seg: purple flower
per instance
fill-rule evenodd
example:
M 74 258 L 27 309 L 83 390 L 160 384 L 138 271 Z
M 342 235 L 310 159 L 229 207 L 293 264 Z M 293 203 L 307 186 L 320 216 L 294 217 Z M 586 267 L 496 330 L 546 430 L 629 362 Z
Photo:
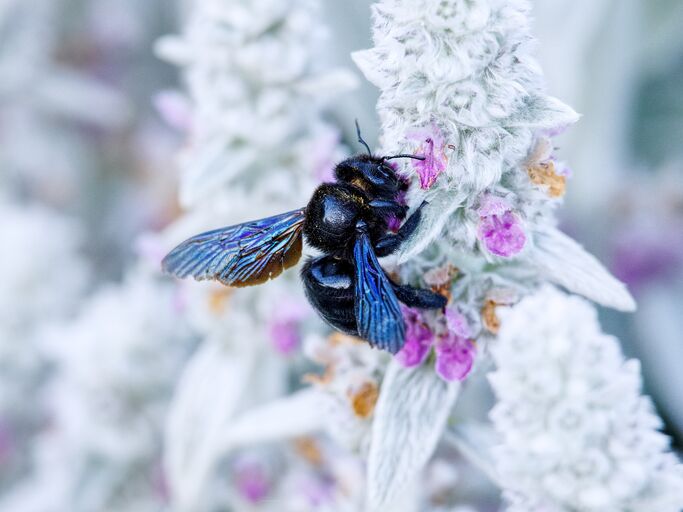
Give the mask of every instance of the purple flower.
M 334 495 L 334 488 L 335 484 L 333 479 L 322 475 L 310 475 L 300 481 L 300 491 L 303 495 L 310 506 L 315 508 L 332 503 Z
M 389 230 L 393 232 L 397 232 L 402 224 L 402 220 L 397 217 L 393 215 L 390 215 L 387 220 L 387 226 Z M 400 191 L 396 196 L 395 201 L 402 205 L 407 205 L 406 196 L 406 191 Z M 391 166 L 394 163 L 390 163 Z
M 435 372 L 445 380 L 450 381 L 458 380 L 462 381 L 470 372 L 476 352 L 476 348 L 471 338 L 472 332 L 466 317 L 455 308 L 449 307 L 445 312 L 447 331 L 439 337 L 435 344 L 436 362 Z
M 425 361 L 433 345 L 435 350 L 436 360 L 435 370 L 440 377 L 447 381 L 464 380 L 471 370 L 476 352 L 474 342 L 470 339 L 471 329 L 464 315 L 454 308 L 447 308 L 444 317 L 447 329 L 435 339 L 435 335 L 423 319 L 419 311 L 403 306 L 404 319 L 407 327 L 405 345 L 396 356 L 400 364 L 408 368 L 418 366 Z
M 192 121 L 192 108 L 187 98 L 179 92 L 174 90 L 165 90 L 156 94 L 153 99 L 154 106 L 167 125 L 181 132 L 186 132 L 190 130 Z
M 436 358 L 436 365 L 435 367 L 437 374 L 447 381 L 461 381 L 465 379 L 471 370 L 476 352 L 476 348 L 472 340 L 458 336 L 453 331 L 449 331 L 438 338 L 435 346 Z
M 419 142 L 420 145 L 415 152 L 426 159 L 422 160 L 413 160 L 412 164 L 420 179 L 420 185 L 422 189 L 427 189 L 431 188 L 440 174 L 446 170 L 448 158 L 445 153 L 445 143 L 443 135 L 440 129 L 434 123 L 428 128 L 424 128 L 412 131 L 407 134 L 407 139 Z
M 465 316 L 456 309 L 452 307 L 447 307 L 445 310 L 446 323 L 449 331 L 462 338 L 470 338 L 472 335 L 469 324 Z
M 651 282 L 667 278 L 676 273 L 683 265 L 683 229 L 678 228 L 666 219 L 655 218 L 650 221 L 642 223 L 636 222 L 628 222 L 618 231 L 615 238 L 611 265 L 615 275 L 631 287 L 636 288 Z
M 244 460 L 237 464 L 235 476 L 235 483 L 238 493 L 247 501 L 254 504 L 261 502 L 269 494 L 271 485 L 265 470 L 261 465 L 254 461 L 248 461 Z
M 402 223 L 402 221 L 397 217 L 392 215 L 388 218 L 387 222 L 387 226 L 389 230 L 395 233 L 398 232 L 399 229 Z
M 274 313 L 269 326 L 269 331 L 271 342 L 278 352 L 286 356 L 290 355 L 299 347 L 301 338 L 300 331 L 300 324 L 310 312 L 306 304 L 301 301 L 290 298 L 284 298 L 278 308 Z
M 434 336 L 429 327 L 425 324 L 419 311 L 408 307 L 402 306 L 403 315 L 406 328 L 406 340 L 402 349 L 397 353 L 396 357 L 400 364 L 408 368 L 418 366 L 423 363 L 429 353 L 433 342 Z
M 519 253 L 526 244 L 526 236 L 520 224 L 520 220 L 505 199 L 489 195 L 484 197 L 478 210 L 480 221 L 478 229 L 478 237 L 490 253 L 504 257 L 512 256 Z

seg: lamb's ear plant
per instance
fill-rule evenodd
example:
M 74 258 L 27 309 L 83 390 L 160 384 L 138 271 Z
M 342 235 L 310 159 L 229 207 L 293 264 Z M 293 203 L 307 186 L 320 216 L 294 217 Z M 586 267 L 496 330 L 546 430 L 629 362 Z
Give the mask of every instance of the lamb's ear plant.
M 180 201 L 187 211 L 162 237 L 167 251 L 185 237 L 209 229 L 257 219 L 304 206 L 317 183 L 330 177 L 334 163 L 344 155 L 338 130 L 323 118 L 324 105 L 337 93 L 353 86 L 358 79 L 345 70 L 331 69 L 315 56 L 325 38 L 317 0 L 225 0 L 198 0 L 189 6 L 189 17 L 181 35 L 162 38 L 157 45 L 158 54 L 181 67 L 187 90 L 185 102 L 161 101 L 172 116 L 183 103 L 189 105 L 188 142 L 180 157 Z M 223 486 L 211 485 L 221 463 L 243 444 L 244 432 L 233 418 L 259 404 L 287 393 L 298 361 L 298 349 L 309 311 L 295 270 L 264 286 L 233 290 L 220 285 L 185 283 L 190 320 L 204 340 L 181 378 L 170 410 L 166 433 L 165 468 L 175 509 L 191 512 L 210 508 L 214 494 L 224 494 Z M 312 429 L 301 417 L 279 418 L 270 425 L 292 430 L 281 421 L 292 419 L 302 433 Z M 265 441 L 270 434 L 256 413 L 257 429 L 246 428 L 246 433 Z M 293 406 L 301 402 L 296 400 L 286 402 Z
M 172 408 L 167 438 L 169 475 L 179 510 L 200 505 L 213 467 L 224 457 L 245 447 L 325 431 L 334 443 L 360 455 L 366 462 L 366 488 L 345 500 L 353 509 L 362 498 L 366 511 L 409 510 L 420 500 L 419 480 L 441 441 L 454 445 L 499 484 L 512 509 L 564 511 L 673 509 L 681 504 L 679 464 L 667 451 L 654 414 L 644 410 L 637 365 L 624 362 L 615 340 L 600 333 L 591 304 L 557 290 L 562 287 L 602 305 L 629 312 L 636 307 L 630 293 L 595 258 L 558 229 L 555 214 L 572 174 L 554 155 L 552 137 L 579 119 L 572 109 L 546 93 L 529 29 L 529 3 L 524 0 L 383 0 L 372 6 L 375 46 L 352 56 L 367 78 L 380 89 L 381 154 L 416 153 L 425 159 L 403 162 L 395 169 L 411 182 L 407 203 L 413 208 L 427 201 L 419 228 L 396 259 L 383 263 L 403 282 L 436 290 L 449 297 L 448 307 L 436 313 L 405 309 L 406 344 L 395 358 L 343 336 L 326 337 L 312 328 L 303 341 L 304 355 L 327 369 L 323 376 L 305 376 L 311 386 L 258 406 L 242 396 L 274 397 L 288 390 L 285 385 L 261 395 L 257 389 L 271 358 L 257 343 L 244 349 L 245 339 L 265 337 L 253 325 L 266 323 L 279 303 L 266 298 L 276 287 L 232 295 L 230 308 L 215 317 L 201 309 L 194 320 L 208 339 L 189 366 Z M 205 0 L 197 4 L 184 38 L 163 40 L 160 51 L 185 67 L 194 109 L 190 145 L 185 156 L 181 197 L 193 213 L 175 229 L 188 235 L 199 226 L 195 220 L 231 204 L 227 215 L 237 221 L 280 209 L 312 184 L 311 163 L 331 160 L 304 150 L 332 147 L 309 97 L 318 81 L 307 74 L 308 48 L 315 35 L 306 2 L 283 2 L 279 10 L 267 1 L 221 5 Z M 470 391 L 468 376 L 485 372 L 494 365 L 490 380 L 499 402 L 491 411 L 491 424 L 475 426 L 455 410 L 458 399 Z M 602 425 L 597 435 L 572 433 L 573 419 Z M 608 395 L 624 393 L 624 406 L 610 412 Z M 276 29 L 266 36 L 246 20 L 255 18 Z M 294 290 L 285 278 L 277 286 L 281 297 L 290 297 Z M 545 463 L 541 476 L 526 462 L 536 456 Z M 645 438 L 630 455 L 625 446 L 639 437 Z M 271 57 L 282 57 L 276 77 Z
M 374 47 L 352 56 L 367 78 L 380 89 L 381 152 L 423 154 L 426 160 L 400 164 L 399 171 L 413 182 L 407 203 L 414 207 L 428 200 L 419 231 L 409 242 L 398 259 L 396 272 L 409 283 L 441 290 L 451 298 L 443 315 L 406 311 L 407 345 L 390 364 L 382 382 L 373 422 L 367 473 L 368 511 L 386 510 L 400 495 L 400 489 L 416 478 L 440 438 L 458 394 L 466 392 L 469 370 L 489 366 L 489 346 L 497 369 L 492 377 L 500 402 L 492 412 L 502 448 L 496 450 L 491 475 L 516 500 L 539 505 L 538 510 L 650 510 L 653 503 L 672 511 L 683 505 L 679 467 L 673 455 L 665 454 L 665 438 L 655 430 L 660 424 L 641 396 L 638 364 L 624 364 L 615 340 L 600 333 L 591 304 L 576 298 L 567 298 L 549 285 L 557 285 L 607 307 L 631 312 L 636 303 L 624 286 L 577 243 L 558 229 L 555 213 L 571 177 L 568 167 L 554 156 L 552 137 L 579 119 L 577 113 L 545 91 L 542 72 L 534 58 L 534 41 L 529 31 L 530 5 L 526 0 L 432 1 L 382 0 L 372 6 Z M 558 403 L 538 408 L 535 387 L 544 388 L 542 375 L 556 383 Z M 600 436 L 572 435 L 572 419 L 602 428 Z M 526 471 L 529 461 L 545 450 L 555 454 L 546 467 Z M 620 432 L 637 444 L 632 453 L 617 441 Z M 612 392 L 624 395 L 623 407 L 605 399 Z M 561 435 L 550 424 L 565 425 L 568 430 Z M 470 453 L 487 453 L 491 447 L 482 446 Z M 582 408 L 581 416 L 572 413 L 572 408 Z M 583 477 L 567 480 L 583 470 Z

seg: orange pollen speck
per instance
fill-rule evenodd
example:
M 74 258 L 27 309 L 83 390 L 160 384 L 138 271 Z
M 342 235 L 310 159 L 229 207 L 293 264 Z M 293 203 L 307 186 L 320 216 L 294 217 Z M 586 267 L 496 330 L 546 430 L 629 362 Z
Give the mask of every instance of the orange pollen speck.
M 357 390 L 349 392 L 349 397 L 354 413 L 359 417 L 364 419 L 369 417 L 373 413 L 379 394 L 378 386 L 373 382 L 364 382 Z
M 303 383 L 320 386 L 324 386 L 332 382 L 335 374 L 335 370 L 334 366 L 330 364 L 325 368 L 325 372 L 321 375 L 313 373 L 308 373 L 303 375 L 302 380 Z
M 496 335 L 499 331 L 501 323 L 499 319 L 496 314 L 496 309 L 497 303 L 491 300 L 487 300 L 484 305 L 481 311 L 482 322 L 485 328 L 490 332 Z
M 433 269 L 427 272 L 424 277 L 425 282 L 430 286 L 431 290 L 444 296 L 450 301 L 451 297 L 451 286 L 452 282 L 457 276 L 459 272 L 458 268 L 451 264 L 450 264 Z
M 318 466 L 322 464 L 323 460 L 322 452 L 318 443 L 313 437 L 301 437 L 293 441 L 295 451 L 304 459 L 313 465 Z
M 550 161 L 547 161 L 528 167 L 527 170 L 529 176 L 532 182 L 537 185 L 543 185 L 548 187 L 548 193 L 550 197 L 558 198 L 564 195 L 566 187 L 566 176 L 557 175 L 554 162 Z
M 339 332 L 335 332 L 329 336 L 328 340 L 331 346 L 338 346 L 344 344 L 360 344 L 365 343 L 361 339 L 356 337 L 345 334 Z
M 208 297 L 208 306 L 211 312 L 217 315 L 223 312 L 230 296 L 231 296 L 232 292 L 233 291 L 226 287 L 222 287 L 211 291 Z

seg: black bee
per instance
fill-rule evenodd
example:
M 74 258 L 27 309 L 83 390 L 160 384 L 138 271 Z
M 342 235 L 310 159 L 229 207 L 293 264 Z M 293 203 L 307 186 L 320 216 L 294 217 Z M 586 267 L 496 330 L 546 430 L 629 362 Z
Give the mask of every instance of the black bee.
M 217 280 L 226 286 L 241 287 L 265 283 L 297 263 L 302 253 L 303 234 L 309 244 L 325 254 L 308 260 L 300 272 L 308 300 L 326 322 L 340 331 L 363 338 L 376 347 L 395 353 L 401 349 L 405 340 L 405 329 L 399 301 L 411 307 L 437 309 L 445 306 L 446 298 L 431 291 L 395 283 L 380 266 L 377 258 L 393 254 L 419 225 L 422 205 L 406 221 L 407 207 L 399 202 L 398 195 L 408 187 L 386 162 L 396 158 L 423 158 L 415 155 L 373 156 L 356 123 L 359 142 L 364 145 L 369 153 L 350 157 L 337 165 L 335 171 L 336 182 L 320 184 L 306 207 L 271 217 L 211 231 L 190 238 L 171 251 L 162 262 L 163 271 L 181 278 L 192 276 L 197 280 Z M 405 220 L 395 234 L 387 228 L 390 217 Z

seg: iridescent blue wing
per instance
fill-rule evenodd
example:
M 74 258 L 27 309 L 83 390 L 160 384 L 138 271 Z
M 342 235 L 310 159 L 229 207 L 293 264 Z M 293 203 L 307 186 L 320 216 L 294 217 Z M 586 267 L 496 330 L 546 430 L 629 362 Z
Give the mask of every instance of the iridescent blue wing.
M 398 300 L 392 288 L 390 281 L 379 264 L 366 230 L 362 223 L 357 231 L 357 236 L 354 247 L 355 273 L 355 313 L 359 335 L 372 345 L 395 354 L 402 348 L 405 340 L 405 330 L 404 323 Z
M 285 270 L 298 262 L 302 252 L 302 230 L 304 218 L 304 208 L 280 215 L 210 231 L 193 237 L 180 244 L 164 258 L 162 265 L 163 271 L 181 278 L 191 276 L 198 280 L 217 280 L 228 286 L 240 287 L 260 284 L 278 276 Z

